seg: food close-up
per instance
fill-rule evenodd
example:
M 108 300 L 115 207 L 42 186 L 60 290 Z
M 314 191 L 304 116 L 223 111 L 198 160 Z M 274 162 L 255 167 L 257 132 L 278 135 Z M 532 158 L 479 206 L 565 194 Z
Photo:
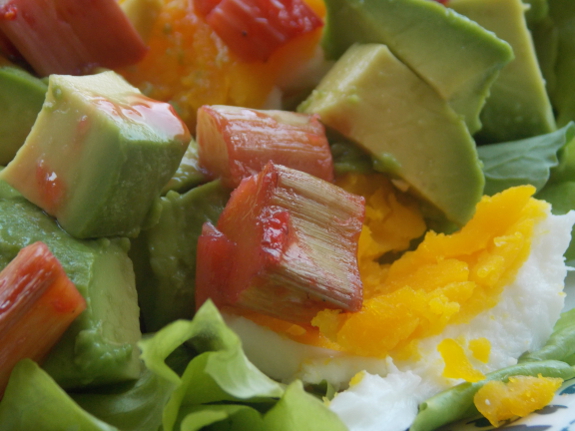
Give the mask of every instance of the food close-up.
M 544 431 L 568 430 L 575 420 L 575 278 L 569 275 L 575 264 L 575 115 L 575 0 L 0 0 L 0 431 L 292 431 L 410 431 L 506 429 Z

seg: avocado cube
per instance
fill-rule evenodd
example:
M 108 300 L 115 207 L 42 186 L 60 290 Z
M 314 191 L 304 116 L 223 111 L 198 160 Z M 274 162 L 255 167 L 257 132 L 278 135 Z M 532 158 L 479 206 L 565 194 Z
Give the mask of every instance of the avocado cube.
M 77 238 L 89 238 L 109 236 L 136 236 L 154 202 L 159 196 L 163 187 L 175 172 L 190 140 L 190 133 L 169 104 L 154 101 L 145 97 L 114 72 L 105 72 L 91 76 L 73 76 L 51 75 L 45 103 L 25 143 L 14 158 L 0 174 L 1 178 L 18 190 L 28 199 L 55 217 L 66 231 Z
M 43 241 L 60 262 L 68 276 L 86 300 L 87 308 L 70 326 L 45 360 L 43 367 L 62 386 L 67 389 L 121 382 L 138 378 L 140 373 L 139 349 L 136 344 L 141 337 L 134 271 L 127 254 L 129 239 L 119 239 L 79 240 L 72 237 L 60 228 L 54 219 L 11 189 L 1 180 L 5 187 L 0 187 L 0 212 L 2 219 L 0 226 L 0 269 L 4 268 L 17 254 L 23 248 L 37 241 Z
M 489 93 L 489 88 L 499 72 L 513 57 L 512 49 L 507 43 L 476 23 L 435 1 L 423 0 L 326 0 L 327 12 L 327 24 L 322 43 L 329 58 L 337 59 L 354 43 L 375 43 L 387 45 L 393 54 L 436 90 L 441 97 L 448 101 L 456 113 L 464 117 L 471 134 L 480 129 L 479 114 Z
M 492 143 L 511 141 L 552 132 L 556 129 L 555 119 L 535 50 L 525 16 L 525 4 L 520 0 L 450 0 L 449 7 L 473 20 L 494 33 L 512 46 L 515 58 L 503 68 L 491 87 L 489 96 L 480 117 L 483 126 L 476 136 L 479 141 Z
M 375 44 L 353 45 L 337 62 L 306 101 L 299 108 L 305 112 L 319 114 L 322 122 L 358 144 L 370 153 L 375 160 L 377 169 L 403 179 L 413 193 L 423 198 L 442 212 L 449 221 L 462 225 L 470 219 L 483 192 L 484 179 L 474 142 L 463 120 L 433 89 L 393 55 L 385 45 Z
M 22 69 L 8 65 L 0 64 L 0 165 L 5 165 L 13 159 L 17 151 L 24 143 L 42 107 L 47 89 L 47 84 Z
M 160 200 L 162 211 L 158 223 L 151 228 L 142 232 L 138 238 L 134 240 L 130 253 L 136 272 L 136 282 L 142 315 L 142 320 L 146 332 L 156 331 L 170 322 L 181 318 L 191 319 L 195 313 L 195 289 L 197 244 L 204 222 L 216 223 L 229 198 L 231 190 L 216 180 L 190 190 L 182 195 L 172 191 Z

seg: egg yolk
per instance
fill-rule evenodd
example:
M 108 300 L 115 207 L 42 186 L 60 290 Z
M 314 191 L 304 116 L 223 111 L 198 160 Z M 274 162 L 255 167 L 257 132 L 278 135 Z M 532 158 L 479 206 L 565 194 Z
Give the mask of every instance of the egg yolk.
M 475 369 L 467 357 L 462 346 L 452 339 L 448 338 L 440 342 L 437 348 L 445 362 L 445 367 L 443 373 L 444 377 L 456 379 L 463 379 L 470 382 L 476 382 L 485 379 L 485 376 L 479 371 Z
M 474 402 L 479 412 L 487 418 L 492 425 L 496 427 L 500 425 L 502 421 L 516 417 L 524 417 L 536 410 L 543 408 L 552 401 L 556 391 L 561 385 L 563 380 L 559 378 L 547 378 L 540 375 L 538 377 L 530 376 L 522 376 L 510 377 L 508 383 L 504 383 L 500 381 L 492 381 L 488 382 L 478 391 L 474 397 Z
M 378 357 L 392 356 L 403 360 L 417 354 L 416 343 L 420 339 L 441 333 L 446 325 L 467 322 L 479 313 L 495 305 L 504 287 L 514 280 L 517 272 L 529 255 L 533 229 L 537 222 L 545 217 L 548 204 L 531 198 L 535 189 L 529 185 L 509 189 L 492 197 L 484 197 L 478 205 L 473 219 L 459 231 L 450 235 L 428 232 L 416 250 L 407 252 L 391 264 L 382 264 L 372 258 L 376 248 L 386 248 L 375 234 L 377 217 L 366 217 L 366 237 L 362 235 L 358 258 L 365 287 L 364 302 L 361 311 L 353 313 L 325 310 L 317 314 L 312 323 L 325 336 L 338 345 L 340 349 L 356 355 Z M 401 231 L 412 222 L 404 216 L 395 218 L 394 230 Z M 394 200 L 388 196 L 385 201 Z

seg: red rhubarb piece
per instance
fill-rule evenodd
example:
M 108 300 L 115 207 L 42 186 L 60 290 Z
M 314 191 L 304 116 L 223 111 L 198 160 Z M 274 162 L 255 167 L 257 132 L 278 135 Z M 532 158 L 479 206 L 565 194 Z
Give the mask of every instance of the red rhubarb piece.
M 296 37 L 310 32 L 323 25 L 322 19 L 302 0 L 195 0 L 194 4 L 197 11 L 205 16 L 206 21 L 235 54 L 245 61 L 266 61 L 276 49 Z
M 200 162 L 213 178 L 221 177 L 225 184 L 231 187 L 236 187 L 242 179 L 260 172 L 269 161 L 303 171 L 328 181 L 333 181 L 333 161 L 324 127 L 320 122 L 318 115 L 302 114 L 292 112 L 272 110 L 265 111 L 227 106 L 202 106 L 198 111 L 197 135 Z
M 0 0 L 0 29 L 10 40 L 39 75 L 46 76 L 52 74 L 70 74 L 74 75 L 86 73 L 99 66 L 110 68 L 116 68 L 131 65 L 142 59 L 147 50 L 145 44 L 115 0 L 92 0 L 88 1 L 68 0 Z
M 233 193 L 217 224 L 217 229 L 206 225 L 200 238 L 197 263 L 196 302 L 198 307 L 209 297 L 220 307 L 230 306 L 248 309 L 298 323 L 309 323 L 318 311 L 328 308 L 358 311 L 362 303 L 362 286 L 357 265 L 357 242 L 361 231 L 364 212 L 364 200 L 330 183 L 300 171 L 269 163 L 260 174 L 245 179 Z
M 73 321 L 86 307 L 85 301 L 74 285 L 69 279 L 58 261 L 44 243 L 37 242 L 21 250 L 17 256 L 0 273 L 0 395 L 6 386 L 11 371 L 18 361 L 26 357 L 40 362 Z

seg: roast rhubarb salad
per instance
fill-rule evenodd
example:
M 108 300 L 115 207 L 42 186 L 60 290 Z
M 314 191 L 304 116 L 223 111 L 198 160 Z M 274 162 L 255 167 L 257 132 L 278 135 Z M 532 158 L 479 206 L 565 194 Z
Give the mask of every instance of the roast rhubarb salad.
M 222 431 L 433 431 L 445 425 L 480 420 L 500 428 L 547 406 L 564 383 L 575 377 L 575 314 L 565 284 L 575 256 L 575 110 L 575 2 L 571 0 L 44 0 L 0 0 L 0 429 L 10 431 Z

